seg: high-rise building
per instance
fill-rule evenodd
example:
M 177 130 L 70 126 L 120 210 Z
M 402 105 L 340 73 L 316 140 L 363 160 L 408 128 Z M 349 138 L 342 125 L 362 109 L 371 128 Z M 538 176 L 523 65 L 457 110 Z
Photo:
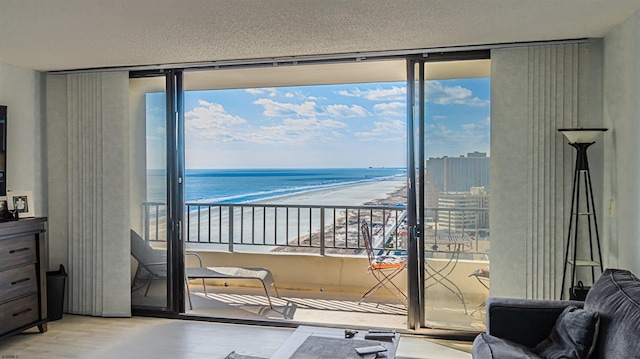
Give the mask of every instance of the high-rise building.
M 481 187 L 473 187 L 467 192 L 443 193 L 439 194 L 438 208 L 439 206 L 438 217 L 439 228 L 454 233 L 467 233 L 471 232 L 477 235 L 481 232 L 488 233 L 489 221 L 488 211 L 489 205 L 489 198 L 485 188 Z
M 472 187 L 483 187 L 489 191 L 489 158 L 485 153 L 476 151 L 465 156 L 455 157 L 447 157 L 429 158 L 426 162 L 426 171 L 427 181 L 435 186 L 441 192 L 469 192 Z

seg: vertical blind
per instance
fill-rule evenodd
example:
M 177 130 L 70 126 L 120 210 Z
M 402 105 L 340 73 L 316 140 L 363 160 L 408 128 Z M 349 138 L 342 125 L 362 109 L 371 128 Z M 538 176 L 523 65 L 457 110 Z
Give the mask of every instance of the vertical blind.
M 601 79 L 601 70 L 592 64 L 601 49 L 597 43 L 566 44 L 497 49 L 492 51 L 491 174 L 492 187 L 491 208 L 491 229 L 492 295 L 547 299 L 559 299 L 570 205 L 575 152 L 556 129 L 572 127 L 585 127 L 601 124 L 601 86 L 597 86 L 597 79 Z
M 128 72 L 104 72 L 99 73 L 83 73 L 47 76 L 46 112 L 47 116 L 47 154 L 49 205 L 49 247 L 51 260 L 64 264 L 69 270 L 67 312 L 98 316 L 130 316 L 129 169 L 128 98 Z

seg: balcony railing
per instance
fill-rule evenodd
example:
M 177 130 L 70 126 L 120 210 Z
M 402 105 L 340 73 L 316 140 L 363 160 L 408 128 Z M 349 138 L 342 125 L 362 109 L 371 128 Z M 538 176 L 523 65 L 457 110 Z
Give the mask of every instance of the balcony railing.
M 365 220 L 371 224 L 373 235 L 373 246 L 375 250 L 406 251 L 407 230 L 406 225 L 406 206 L 330 206 L 306 205 L 237 204 L 200 203 L 185 203 L 186 241 L 190 243 L 210 244 L 233 252 L 235 247 L 246 245 L 264 247 L 271 251 L 294 252 L 313 252 L 323 255 L 328 253 L 347 254 L 361 253 L 365 248 L 359 228 L 360 221 Z M 484 208 L 428 208 L 426 212 L 434 215 L 425 222 L 425 231 L 436 236 L 468 236 L 473 246 L 469 252 L 481 253 L 478 243 L 483 240 L 488 240 L 489 233 L 488 226 L 482 222 L 488 222 L 488 209 Z M 147 240 L 164 242 L 166 225 L 166 204 L 157 202 L 146 202 L 144 206 L 144 235 Z M 465 221 L 457 221 L 453 218 L 465 218 Z

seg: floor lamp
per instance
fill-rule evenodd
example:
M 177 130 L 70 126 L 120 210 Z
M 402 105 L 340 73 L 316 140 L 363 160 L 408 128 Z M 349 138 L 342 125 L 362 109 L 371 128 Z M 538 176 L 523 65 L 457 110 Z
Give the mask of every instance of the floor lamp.
M 566 281 L 567 267 L 571 265 L 571 284 L 569 288 L 570 299 L 585 299 L 576 294 L 576 267 L 591 267 L 592 277 L 592 284 L 595 279 L 595 267 L 599 266 L 602 273 L 603 268 L 596 213 L 587 155 L 587 148 L 595 143 L 595 139 L 603 132 L 608 130 L 604 128 L 567 128 L 558 130 L 568 139 L 570 145 L 576 149 L 577 153 L 574 172 L 571 208 L 564 262 L 563 276 L 560 299 L 564 298 L 564 288 Z M 578 259 L 578 240 L 580 229 L 580 217 L 586 217 L 589 243 L 589 259 Z M 582 211 L 580 205 L 582 189 L 585 203 Z M 597 258 L 594 258 L 594 236 L 597 247 Z

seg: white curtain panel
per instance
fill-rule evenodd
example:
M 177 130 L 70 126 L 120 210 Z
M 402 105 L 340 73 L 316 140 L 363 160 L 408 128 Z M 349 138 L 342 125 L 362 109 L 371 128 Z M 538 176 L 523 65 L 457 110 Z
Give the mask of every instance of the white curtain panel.
M 492 50 L 491 117 L 491 261 L 491 295 L 544 299 L 559 299 L 560 295 L 572 186 L 575 151 L 556 129 L 574 127 L 602 127 L 602 44 L 598 39 L 580 43 L 507 48 Z M 589 153 L 591 175 L 594 182 L 594 196 L 601 196 L 602 167 L 601 144 L 596 143 Z
M 101 72 L 95 73 L 49 74 L 46 81 L 46 113 L 47 141 L 46 148 L 49 202 L 49 234 L 50 268 L 64 263 L 69 275 L 67 282 L 66 311 L 70 313 L 98 316 L 130 316 L 129 166 L 128 95 L 128 72 Z

